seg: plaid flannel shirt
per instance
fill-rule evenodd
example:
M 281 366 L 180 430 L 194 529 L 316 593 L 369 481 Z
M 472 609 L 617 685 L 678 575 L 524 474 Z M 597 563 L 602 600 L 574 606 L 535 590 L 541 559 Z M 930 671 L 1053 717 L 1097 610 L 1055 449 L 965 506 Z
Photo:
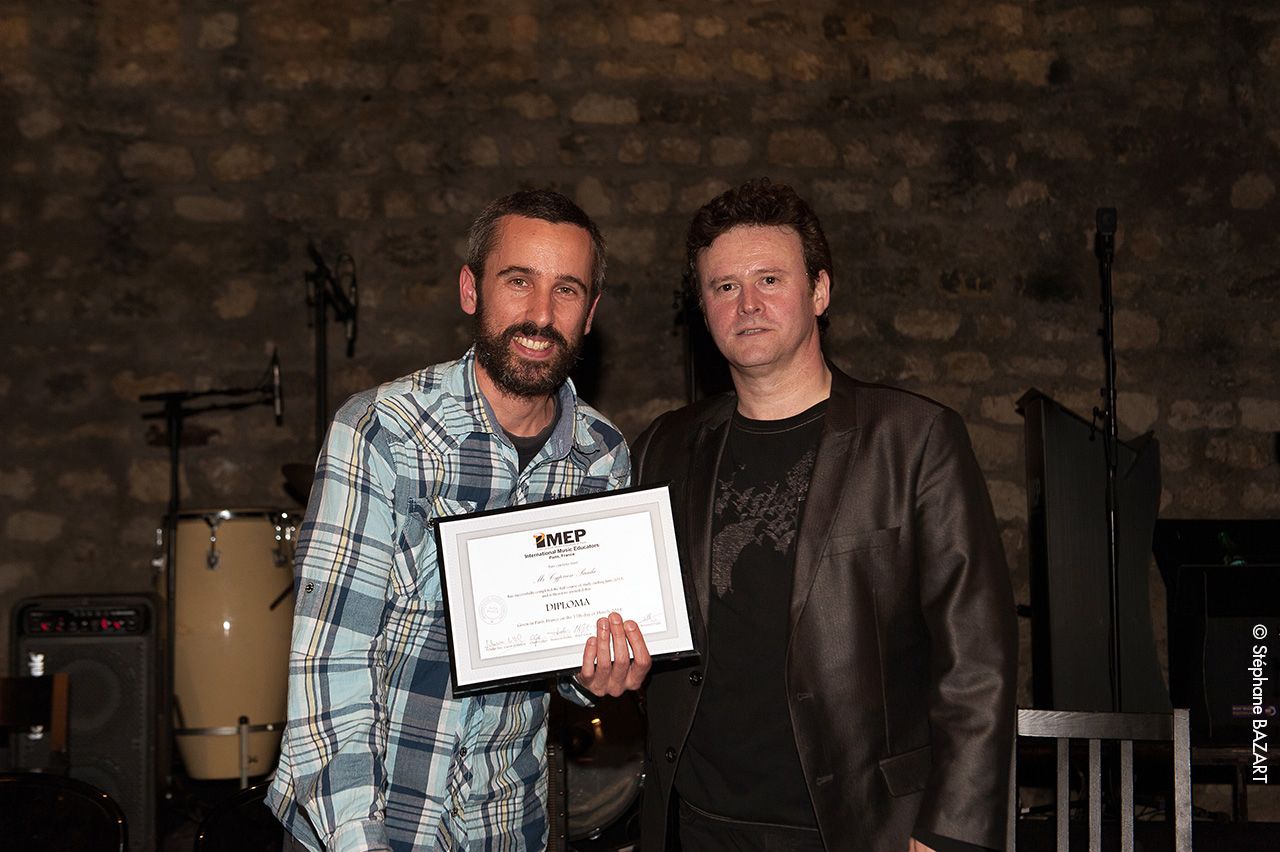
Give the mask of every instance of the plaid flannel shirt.
M 524 471 L 518 471 L 517 452 L 498 426 L 476 383 L 473 350 L 457 361 L 436 365 L 351 398 L 336 415 L 320 457 L 296 560 L 297 599 L 289 667 L 288 721 L 267 802 L 291 833 L 309 848 L 336 850 L 531 850 L 544 848 L 546 837 L 546 691 L 518 691 L 459 698 L 453 697 L 432 518 L 620 488 L 629 484 L 629 451 L 618 429 L 579 399 L 568 381 L 559 391 L 562 415 L 548 441 Z

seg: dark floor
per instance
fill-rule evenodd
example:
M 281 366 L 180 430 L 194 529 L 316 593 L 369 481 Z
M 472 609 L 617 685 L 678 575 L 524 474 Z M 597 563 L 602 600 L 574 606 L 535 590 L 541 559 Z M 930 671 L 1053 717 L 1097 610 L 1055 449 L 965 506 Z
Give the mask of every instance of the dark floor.
M 238 779 L 211 781 L 184 780 L 159 816 L 161 839 L 157 846 L 157 852 L 192 852 L 202 824 L 220 826 L 223 839 L 215 845 L 212 835 L 206 845 L 214 847 L 206 852 L 217 852 L 223 848 L 234 849 L 244 852 L 271 852 L 279 846 L 280 830 L 274 818 L 262 803 L 267 777 L 249 779 L 250 787 L 242 792 Z
M 157 852 L 273 852 L 279 848 L 280 829 L 261 801 L 265 792 L 263 779 L 251 779 L 251 788 L 241 791 L 239 781 L 186 781 L 181 792 L 162 816 L 162 841 L 157 844 Z M 589 832 L 594 836 L 569 841 L 570 852 L 632 852 L 638 843 L 638 796 L 625 811 L 605 825 Z M 195 841 L 203 825 L 209 833 L 201 850 L 195 850 Z M 213 826 L 221 826 L 220 838 L 213 836 L 219 830 Z

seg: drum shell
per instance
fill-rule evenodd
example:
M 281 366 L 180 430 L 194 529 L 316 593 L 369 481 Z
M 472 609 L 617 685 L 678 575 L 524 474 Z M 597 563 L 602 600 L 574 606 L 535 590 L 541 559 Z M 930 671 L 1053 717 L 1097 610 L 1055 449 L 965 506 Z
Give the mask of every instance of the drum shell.
M 570 840 L 595 840 L 603 835 L 628 838 L 639 826 L 624 824 L 624 818 L 635 811 L 644 779 L 645 731 L 641 702 L 635 693 L 628 692 L 621 697 L 597 697 L 594 707 L 586 708 L 565 701 L 556 694 L 552 698 L 559 712 L 554 714 L 564 729 L 561 736 L 566 746 L 567 833 Z
M 174 693 L 177 706 L 177 744 L 188 774 L 194 779 L 226 779 L 240 776 L 240 740 L 236 734 L 183 733 L 191 729 L 235 728 L 241 717 L 247 717 L 250 727 L 271 723 L 276 729 L 248 734 L 247 774 L 260 775 L 273 769 L 286 712 L 288 658 L 294 603 L 292 562 L 294 537 L 293 519 L 283 511 L 269 509 L 194 511 L 179 515 L 175 537 L 174 654 Z

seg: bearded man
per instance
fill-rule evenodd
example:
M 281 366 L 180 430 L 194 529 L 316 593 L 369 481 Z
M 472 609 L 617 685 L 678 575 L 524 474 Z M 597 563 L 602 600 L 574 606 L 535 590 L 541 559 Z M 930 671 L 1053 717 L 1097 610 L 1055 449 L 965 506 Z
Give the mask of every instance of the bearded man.
M 604 282 L 604 243 L 598 228 L 581 209 L 557 192 L 538 190 L 512 194 L 490 203 L 470 227 L 466 262 L 459 274 L 460 307 L 474 318 L 474 346 L 457 361 L 437 364 L 350 398 L 336 414 L 318 464 L 296 560 L 297 601 L 290 658 L 288 721 L 268 802 L 286 828 L 286 848 L 314 850 L 543 849 L 546 842 L 546 691 L 506 691 L 459 698 L 452 693 L 441 585 L 432 526 L 435 518 L 614 489 L 630 484 L 629 453 L 619 429 L 578 398 L 568 374 L 588 333 Z M 561 690 L 617 695 L 641 685 L 651 661 L 637 626 L 613 613 L 585 643 L 583 668 Z

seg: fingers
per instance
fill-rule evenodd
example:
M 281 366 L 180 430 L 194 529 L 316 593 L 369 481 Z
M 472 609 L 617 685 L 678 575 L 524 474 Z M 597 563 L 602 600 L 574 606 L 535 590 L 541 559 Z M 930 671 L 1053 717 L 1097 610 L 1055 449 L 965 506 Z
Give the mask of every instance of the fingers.
M 612 643 L 612 654 L 614 663 L 610 683 L 610 695 L 617 696 L 622 694 L 625 690 L 625 685 L 630 666 L 630 655 L 622 617 L 615 612 L 609 615 L 609 626 Z
M 607 618 L 597 620 L 597 634 L 585 642 L 583 656 L 583 664 L 578 676 L 580 683 L 596 695 L 617 697 L 629 690 L 635 690 L 641 686 L 651 667 L 651 657 L 638 625 L 633 621 L 624 621 L 618 613 L 614 612 Z
M 596 695 L 604 695 L 598 685 L 607 682 L 611 674 L 612 666 L 608 652 L 608 621 L 603 618 L 597 620 L 597 634 L 587 639 L 584 645 L 582 668 L 578 674 L 578 680 L 583 686 Z M 599 652 L 602 648 L 606 652 L 602 657 Z
M 586 640 L 584 647 L 582 667 L 578 675 L 579 680 L 584 686 L 592 680 L 595 673 L 596 665 L 596 648 L 597 642 L 594 636 Z
M 624 689 L 635 690 L 640 687 L 648 673 L 651 666 L 651 657 L 639 626 L 633 621 L 627 621 L 624 625 L 628 642 L 632 651 L 632 660 L 630 668 L 624 683 Z
M 608 619 L 600 618 L 597 622 L 597 632 L 592 641 L 594 656 L 593 662 L 595 673 L 591 688 L 597 695 L 608 694 L 608 688 L 614 667 L 610 655 L 610 635 Z

